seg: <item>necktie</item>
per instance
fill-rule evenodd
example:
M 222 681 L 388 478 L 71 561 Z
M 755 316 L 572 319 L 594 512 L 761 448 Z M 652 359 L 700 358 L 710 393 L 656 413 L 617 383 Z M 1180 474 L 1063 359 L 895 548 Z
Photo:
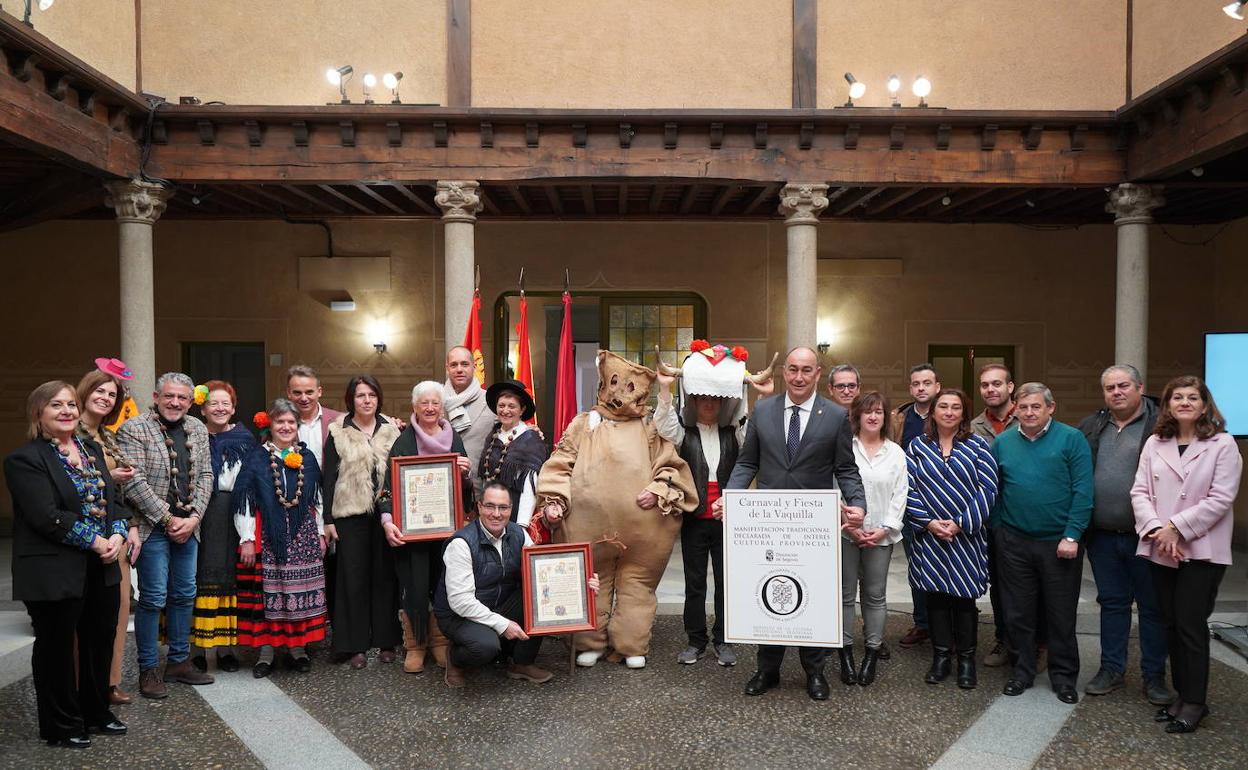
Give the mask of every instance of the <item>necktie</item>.
M 788 454 L 788 458 L 791 462 L 795 457 L 797 453 L 800 440 L 800 407 L 796 405 L 792 407 L 792 414 L 789 422 L 786 441 L 786 445 Z

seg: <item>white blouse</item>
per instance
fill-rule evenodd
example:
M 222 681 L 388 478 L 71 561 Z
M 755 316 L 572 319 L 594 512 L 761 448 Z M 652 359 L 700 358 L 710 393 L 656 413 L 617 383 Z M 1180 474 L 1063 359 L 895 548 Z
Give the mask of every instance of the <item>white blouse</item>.
M 855 458 L 863 484 L 866 498 L 866 512 L 863 529 L 887 528 L 889 533 L 878 542 L 882 545 L 890 545 L 900 541 L 908 493 L 908 474 L 905 454 L 899 445 L 888 439 L 871 457 L 858 438 L 854 436 L 853 445 Z

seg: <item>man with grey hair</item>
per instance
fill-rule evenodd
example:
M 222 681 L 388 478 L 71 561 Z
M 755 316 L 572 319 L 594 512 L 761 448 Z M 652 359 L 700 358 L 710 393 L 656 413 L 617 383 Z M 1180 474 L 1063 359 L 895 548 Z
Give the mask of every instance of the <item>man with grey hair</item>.
M 861 387 L 860 375 L 857 369 L 853 365 L 846 363 L 833 367 L 830 371 L 828 382 L 828 391 L 833 402 L 843 407 L 848 411 L 854 399 L 859 395 Z
M 1020 429 L 1004 431 L 991 445 L 999 470 L 998 494 L 990 520 L 994 530 L 994 548 L 1006 620 L 1006 639 L 1014 666 L 1002 693 L 1015 697 L 1031 686 L 1036 675 L 1036 637 L 1038 605 L 1043 604 L 1047 628 L 1049 678 L 1058 699 L 1071 705 L 1079 700 L 1075 686 L 1080 668 L 1075 625 L 1082 573 L 1081 540 L 1090 518 L 1093 495 L 1092 460 L 1087 442 L 1078 430 L 1053 419 L 1056 404 L 1050 389 L 1034 381 L 1017 388 L 1016 412 Z
M 148 698 L 167 698 L 166 682 L 180 682 L 193 685 L 210 684 L 214 678 L 194 668 L 189 658 L 189 635 L 196 590 L 198 530 L 212 492 L 214 479 L 206 427 L 201 421 L 187 414 L 193 402 L 194 383 L 185 373 L 169 372 L 157 379 L 152 410 L 123 424 L 117 436 L 122 454 L 133 463 L 135 474 L 120 490 L 137 515 L 140 535 L 143 541 L 142 558 L 137 561 L 139 597 L 135 618 L 135 635 L 140 672 L 139 693 Z M 158 671 L 159 660 L 158 637 L 160 612 L 166 612 L 167 663 L 163 676 Z
M 1094 474 L 1094 501 L 1086 546 L 1098 593 L 1097 600 L 1100 605 L 1101 662 L 1096 676 L 1084 687 L 1088 695 L 1104 695 L 1123 687 L 1133 603 L 1139 608 L 1139 639 L 1144 696 L 1155 705 L 1169 705 L 1175 696 L 1165 684 L 1166 638 L 1147 561 L 1135 555 L 1138 542 L 1130 493 L 1144 443 L 1153 432 L 1159 409 L 1153 399 L 1144 397 L 1142 377 L 1134 366 L 1118 363 L 1106 369 L 1100 379 L 1106 407 L 1085 418 L 1078 426 L 1090 445 Z

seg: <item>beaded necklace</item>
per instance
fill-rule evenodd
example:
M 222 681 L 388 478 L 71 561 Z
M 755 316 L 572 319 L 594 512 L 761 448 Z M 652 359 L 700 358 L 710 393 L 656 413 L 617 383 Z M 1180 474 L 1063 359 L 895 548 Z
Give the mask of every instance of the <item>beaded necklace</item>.
M 275 493 L 278 501 L 284 508 L 289 509 L 296 507 L 300 501 L 304 484 L 304 471 L 301 463 L 298 468 L 296 490 L 293 499 L 289 500 L 285 497 L 285 490 L 282 481 L 282 471 L 284 454 L 279 456 L 279 451 L 274 444 L 268 443 L 270 458 L 270 466 L 272 474 Z M 296 451 L 288 448 L 285 452 Z
M 49 443 L 56 452 L 71 480 L 75 482 L 76 489 L 83 498 L 83 512 L 96 518 L 104 518 L 107 514 L 106 508 L 98 504 L 105 502 L 104 492 L 106 485 L 102 474 L 96 466 L 94 457 L 78 437 L 74 436 L 71 440 L 76 448 L 79 456 L 76 460 L 69 456 L 69 450 L 63 447 L 54 439 L 48 439 Z
M 81 422 L 77 430 L 77 434 L 80 438 L 96 440 L 108 457 L 112 459 L 118 467 L 130 467 L 130 463 L 121 452 L 114 434 L 102 425 L 98 427 L 96 433 L 92 434 Z
M 515 438 L 506 442 L 502 441 L 503 432 L 499 429 L 491 439 L 491 446 L 487 448 L 483 456 L 482 475 L 483 482 L 489 482 L 497 478 L 501 470 L 508 452 Z M 497 461 L 493 463 L 490 462 L 491 451 L 495 443 L 501 444 L 501 450 Z
M 191 479 L 196 478 L 193 446 L 188 431 L 186 445 L 188 457 L 188 478 L 184 484 L 185 494 L 178 487 L 178 479 L 181 474 L 177 466 L 177 455 L 173 441 L 163 420 L 154 410 L 156 422 L 162 433 L 169 458 L 170 487 L 175 497 L 175 507 L 189 514 L 193 514 L 195 510 L 191 503 Z

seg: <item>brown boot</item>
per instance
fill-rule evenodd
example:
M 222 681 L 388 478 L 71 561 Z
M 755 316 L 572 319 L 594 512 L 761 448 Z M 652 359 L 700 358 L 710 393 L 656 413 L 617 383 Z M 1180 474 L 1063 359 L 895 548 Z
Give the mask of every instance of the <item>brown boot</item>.
M 525 680 L 539 684 L 544 683 L 553 678 L 553 673 L 532 664 L 522 665 L 513 663 L 508 666 L 507 673 L 508 678 Z
M 462 688 L 465 686 L 464 669 L 449 663 L 449 660 L 445 672 L 445 681 L 448 687 L 455 688 Z
M 424 669 L 424 663 L 426 648 L 424 644 L 418 644 L 415 638 L 410 621 L 406 612 L 400 609 L 399 617 L 403 635 L 403 643 L 406 653 L 403 666 L 405 673 L 422 673 Z
M 429 630 L 428 645 L 437 664 L 445 668 L 449 665 L 447 656 L 449 648 L 449 640 L 442 633 L 439 627 L 435 616 L 431 612 L 429 620 Z
M 142 670 L 139 681 L 139 688 L 140 694 L 144 697 L 154 699 L 165 699 L 168 695 L 168 691 L 166 686 L 162 680 L 159 671 L 155 668 Z
M 178 682 L 193 685 L 202 685 L 211 684 L 215 681 L 214 677 L 195 668 L 189 659 L 178 663 L 167 664 L 163 678 L 164 682 Z

